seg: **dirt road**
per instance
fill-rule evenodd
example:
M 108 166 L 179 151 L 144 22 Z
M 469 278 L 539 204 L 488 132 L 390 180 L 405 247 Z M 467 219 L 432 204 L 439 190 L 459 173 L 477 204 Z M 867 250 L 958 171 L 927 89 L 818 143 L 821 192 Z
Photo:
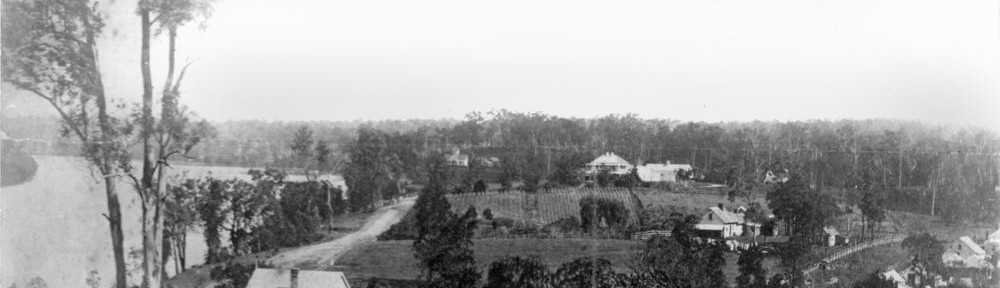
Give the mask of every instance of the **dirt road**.
M 393 224 L 401 220 L 415 202 L 416 197 L 402 198 L 398 203 L 379 209 L 365 224 L 361 229 L 353 233 L 331 241 L 299 248 L 283 252 L 272 257 L 267 261 L 277 267 L 284 268 L 300 267 L 304 264 L 315 267 L 327 267 L 332 266 L 340 255 L 359 245 L 376 241 L 376 236 L 385 231 Z

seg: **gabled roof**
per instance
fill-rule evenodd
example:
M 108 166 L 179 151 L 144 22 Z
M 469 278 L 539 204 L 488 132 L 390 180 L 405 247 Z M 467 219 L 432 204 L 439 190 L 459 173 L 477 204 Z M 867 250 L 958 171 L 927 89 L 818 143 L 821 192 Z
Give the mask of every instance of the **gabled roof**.
M 1000 241 L 1000 230 L 998 230 L 990 234 L 989 235 L 987 238 L 987 239 Z
M 456 149 L 450 154 L 446 154 L 445 157 L 446 161 L 453 162 L 453 161 L 462 162 L 467 162 L 469 159 L 469 155 L 463 154 L 462 155 L 458 149 Z
M 621 157 L 611 152 L 608 152 L 596 158 L 587 165 L 601 166 L 599 165 L 611 166 L 626 165 L 631 166 L 631 164 L 627 161 Z
M 692 170 L 691 165 L 687 164 L 670 164 L 652 163 L 648 163 L 638 167 L 648 169 L 652 171 L 669 171 L 688 170 Z
M 899 273 L 894 270 L 890 270 L 888 271 L 887 271 L 882 274 L 884 278 L 885 278 L 896 283 L 905 283 L 906 279 L 902 277 Z
M 315 271 L 299 270 L 297 277 L 297 287 L 302 288 L 349 288 L 350 286 L 342 272 L 322 271 Z M 292 269 L 277 269 L 257 268 L 253 273 L 247 284 L 246 288 L 266 288 L 291 287 L 292 273 Z
M 468 155 L 462 154 L 447 154 L 445 158 L 448 161 L 459 161 L 463 162 L 468 161 L 469 157 Z
M 710 207 L 710 212 L 720 219 L 724 223 L 737 223 L 741 224 L 744 223 L 744 219 L 743 215 L 723 210 L 717 207 Z
M 824 226 L 823 231 L 827 234 L 836 236 L 841 234 L 833 227 L 829 226 L 825 227 Z
M 959 242 L 966 246 L 967 247 L 975 253 L 981 255 L 987 253 L 983 249 L 967 236 L 963 236 L 959 238 Z

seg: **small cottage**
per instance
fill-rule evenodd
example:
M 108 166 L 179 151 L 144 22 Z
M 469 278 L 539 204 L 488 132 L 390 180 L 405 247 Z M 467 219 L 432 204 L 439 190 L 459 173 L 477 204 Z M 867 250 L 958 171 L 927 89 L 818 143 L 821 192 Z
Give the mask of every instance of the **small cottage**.
M 686 179 L 679 179 L 678 174 L 682 171 L 692 171 L 691 165 L 687 164 L 673 164 L 668 161 L 666 164 L 650 163 L 636 167 L 637 173 L 640 179 L 644 182 L 675 182 Z
M 986 251 L 977 244 L 968 236 L 962 236 L 955 240 L 945 246 L 945 251 L 942 255 L 942 261 L 947 265 L 953 267 L 980 267 L 985 263 L 984 261 L 987 256 Z
M 469 166 L 469 155 L 461 154 L 459 149 L 455 149 L 451 154 L 445 154 L 445 160 L 448 165 L 455 166 Z

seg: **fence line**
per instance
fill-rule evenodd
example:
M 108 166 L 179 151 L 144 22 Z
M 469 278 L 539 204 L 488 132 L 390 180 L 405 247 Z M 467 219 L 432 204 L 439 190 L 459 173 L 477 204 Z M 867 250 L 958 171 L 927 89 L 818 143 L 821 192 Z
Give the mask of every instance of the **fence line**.
M 816 263 L 802 271 L 807 276 L 818 269 L 824 263 L 831 263 L 859 251 L 878 246 L 890 244 L 901 243 L 905 239 L 906 235 L 893 235 L 857 244 L 838 251 L 824 258 L 818 263 Z

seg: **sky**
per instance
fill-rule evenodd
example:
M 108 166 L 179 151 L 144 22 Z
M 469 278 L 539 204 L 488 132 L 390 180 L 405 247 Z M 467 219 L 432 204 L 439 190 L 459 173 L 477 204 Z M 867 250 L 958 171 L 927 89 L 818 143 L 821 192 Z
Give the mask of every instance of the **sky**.
M 180 35 L 180 60 L 194 60 L 182 87 L 183 102 L 207 119 L 326 120 L 428 118 L 462 118 L 467 112 L 500 109 L 543 112 L 567 117 L 591 117 L 615 113 L 638 113 L 641 117 L 699 121 L 721 121 L 886 118 L 915 119 L 935 123 L 1000 127 L 1000 1 L 970 0 L 864 0 L 812 1 L 808 0 L 622 1 L 551 0 L 461 1 L 428 0 L 306 1 L 221 0 L 203 28 L 192 25 Z M 116 1 L 111 8 L 101 52 L 107 88 L 118 97 L 138 101 L 142 91 L 139 72 L 139 26 L 130 1 Z M 165 50 L 153 49 L 154 85 L 162 83 Z M 153 45 L 165 47 L 163 36 Z

